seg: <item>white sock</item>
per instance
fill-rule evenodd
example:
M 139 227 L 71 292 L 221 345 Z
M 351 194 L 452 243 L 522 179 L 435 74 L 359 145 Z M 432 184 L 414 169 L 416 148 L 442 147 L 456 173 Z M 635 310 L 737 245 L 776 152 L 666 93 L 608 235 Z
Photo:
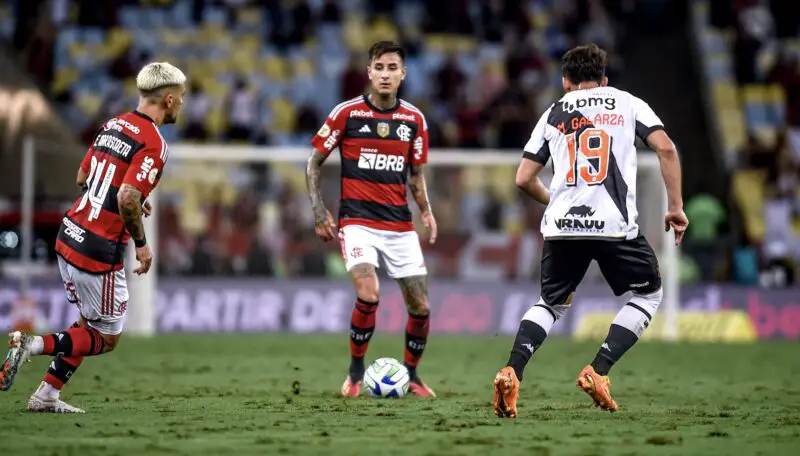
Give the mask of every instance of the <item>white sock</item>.
M 43 351 L 44 347 L 43 337 L 39 336 L 32 336 L 32 339 L 29 344 L 29 350 L 32 355 L 41 355 Z
M 55 400 L 59 399 L 60 395 L 60 390 L 54 387 L 48 383 L 43 381 L 35 393 L 36 396 L 42 399 L 51 400 Z

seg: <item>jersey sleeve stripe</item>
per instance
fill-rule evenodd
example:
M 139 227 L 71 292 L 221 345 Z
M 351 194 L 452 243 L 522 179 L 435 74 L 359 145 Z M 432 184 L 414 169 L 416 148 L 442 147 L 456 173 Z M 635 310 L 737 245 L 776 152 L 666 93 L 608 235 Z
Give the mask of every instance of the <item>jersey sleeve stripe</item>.
M 410 103 L 405 101 L 406 100 L 401 100 L 401 106 L 402 106 L 416 113 L 421 117 L 424 129 L 427 130 L 428 128 L 426 119 L 424 115 L 420 110 Z
M 551 155 L 549 147 L 549 142 L 545 140 L 539 150 L 535 153 L 524 151 L 523 156 L 524 159 L 527 159 L 543 165 L 546 165 Z
M 160 157 L 163 163 L 166 163 L 168 156 L 168 148 L 167 143 L 160 132 L 158 126 L 154 123 L 153 122 L 153 126 L 160 139 L 161 143 L 161 150 Z
M 654 132 L 660 130 L 664 130 L 664 125 L 654 125 L 649 127 L 645 125 L 639 121 L 636 121 L 636 129 L 635 127 L 636 134 L 642 141 L 646 143 L 649 135 Z
M 362 98 L 360 96 L 341 103 L 334 108 L 329 116 L 331 120 L 336 120 L 337 116 L 346 108 L 352 106 L 361 102 Z

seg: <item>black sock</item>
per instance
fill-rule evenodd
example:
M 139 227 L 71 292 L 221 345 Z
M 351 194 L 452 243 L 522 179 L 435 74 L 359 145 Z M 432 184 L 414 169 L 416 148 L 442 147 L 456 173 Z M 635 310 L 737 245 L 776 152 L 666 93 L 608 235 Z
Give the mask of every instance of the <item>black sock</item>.
M 611 368 L 639 339 L 634 332 L 622 326 L 613 323 L 610 327 L 607 337 L 597 354 L 591 365 L 598 374 L 603 375 L 607 375 Z
M 509 360 L 507 365 L 513 368 L 519 380 L 522 381 L 524 368 L 534 353 L 542 344 L 547 337 L 547 333 L 544 328 L 533 322 L 528 320 L 522 320 L 513 345 Z
M 362 380 L 364 376 L 365 369 L 364 358 L 351 357 L 351 360 L 349 370 L 349 375 L 351 379 L 355 382 Z
M 417 379 L 417 375 L 416 371 L 417 367 L 415 366 L 411 366 L 407 364 L 404 363 L 405 367 L 408 369 L 409 373 L 409 377 L 412 381 Z

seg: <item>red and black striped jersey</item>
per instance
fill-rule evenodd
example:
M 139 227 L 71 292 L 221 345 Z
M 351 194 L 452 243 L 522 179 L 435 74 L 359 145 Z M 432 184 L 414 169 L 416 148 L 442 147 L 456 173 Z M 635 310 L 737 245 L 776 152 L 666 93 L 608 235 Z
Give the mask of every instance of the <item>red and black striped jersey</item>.
M 428 131 L 426 121 L 421 111 L 406 101 L 398 99 L 397 103 L 392 109 L 380 109 L 373 105 L 365 95 L 337 105 L 331 112 L 324 124 L 311 141 L 315 149 L 326 156 L 338 146 L 340 150 L 341 160 L 341 199 L 339 213 L 339 226 L 360 225 L 376 229 L 401 232 L 414 230 L 407 198 L 408 165 L 420 165 L 427 163 L 428 147 Z
M 155 122 L 145 114 L 135 111 L 108 120 L 99 131 L 80 166 L 88 175 L 84 190 L 64 216 L 56 241 L 56 252 L 74 267 L 92 273 L 103 273 L 122 269 L 125 249 L 130 237 L 119 211 L 117 195 L 122 184 L 129 184 L 140 190 L 143 198 L 147 197 L 159 182 L 168 154 L 167 144 L 161 135 Z

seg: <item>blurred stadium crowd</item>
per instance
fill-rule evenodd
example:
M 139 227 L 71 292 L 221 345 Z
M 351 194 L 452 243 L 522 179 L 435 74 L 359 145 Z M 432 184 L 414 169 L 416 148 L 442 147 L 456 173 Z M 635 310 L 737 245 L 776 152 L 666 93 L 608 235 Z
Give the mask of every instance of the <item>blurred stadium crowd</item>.
M 401 40 L 408 49 L 407 67 L 410 75 L 400 95 L 427 113 L 432 147 L 494 147 L 518 149 L 528 138 L 531 120 L 551 102 L 560 86 L 560 68 L 553 63 L 574 43 L 593 41 L 613 51 L 616 38 L 612 21 L 599 0 L 162 0 L 139 1 L 53 0 L 17 0 L 14 41 L 18 49 L 27 49 L 27 66 L 72 121 L 90 138 L 98 121 L 130 105 L 136 94 L 133 77 L 143 62 L 166 59 L 186 69 L 192 80 L 182 124 L 175 134 L 182 139 L 202 141 L 245 141 L 278 146 L 305 145 L 333 106 L 362 92 L 367 85 L 365 49 L 376 39 Z
M 733 253 L 733 268 L 738 280 L 751 284 L 760 278 L 765 285 L 778 281 L 793 281 L 794 267 L 800 255 L 800 129 L 800 15 L 796 14 L 797 2 L 782 0 L 763 1 L 749 0 L 712 0 L 695 3 L 694 15 L 696 37 L 705 73 L 712 115 L 716 123 L 721 152 L 725 156 L 731 175 L 731 208 L 739 210 L 743 225 L 743 235 Z M 725 219 L 725 207 L 717 201 L 703 201 L 701 219 Z M 709 239 L 718 234 L 709 229 Z

